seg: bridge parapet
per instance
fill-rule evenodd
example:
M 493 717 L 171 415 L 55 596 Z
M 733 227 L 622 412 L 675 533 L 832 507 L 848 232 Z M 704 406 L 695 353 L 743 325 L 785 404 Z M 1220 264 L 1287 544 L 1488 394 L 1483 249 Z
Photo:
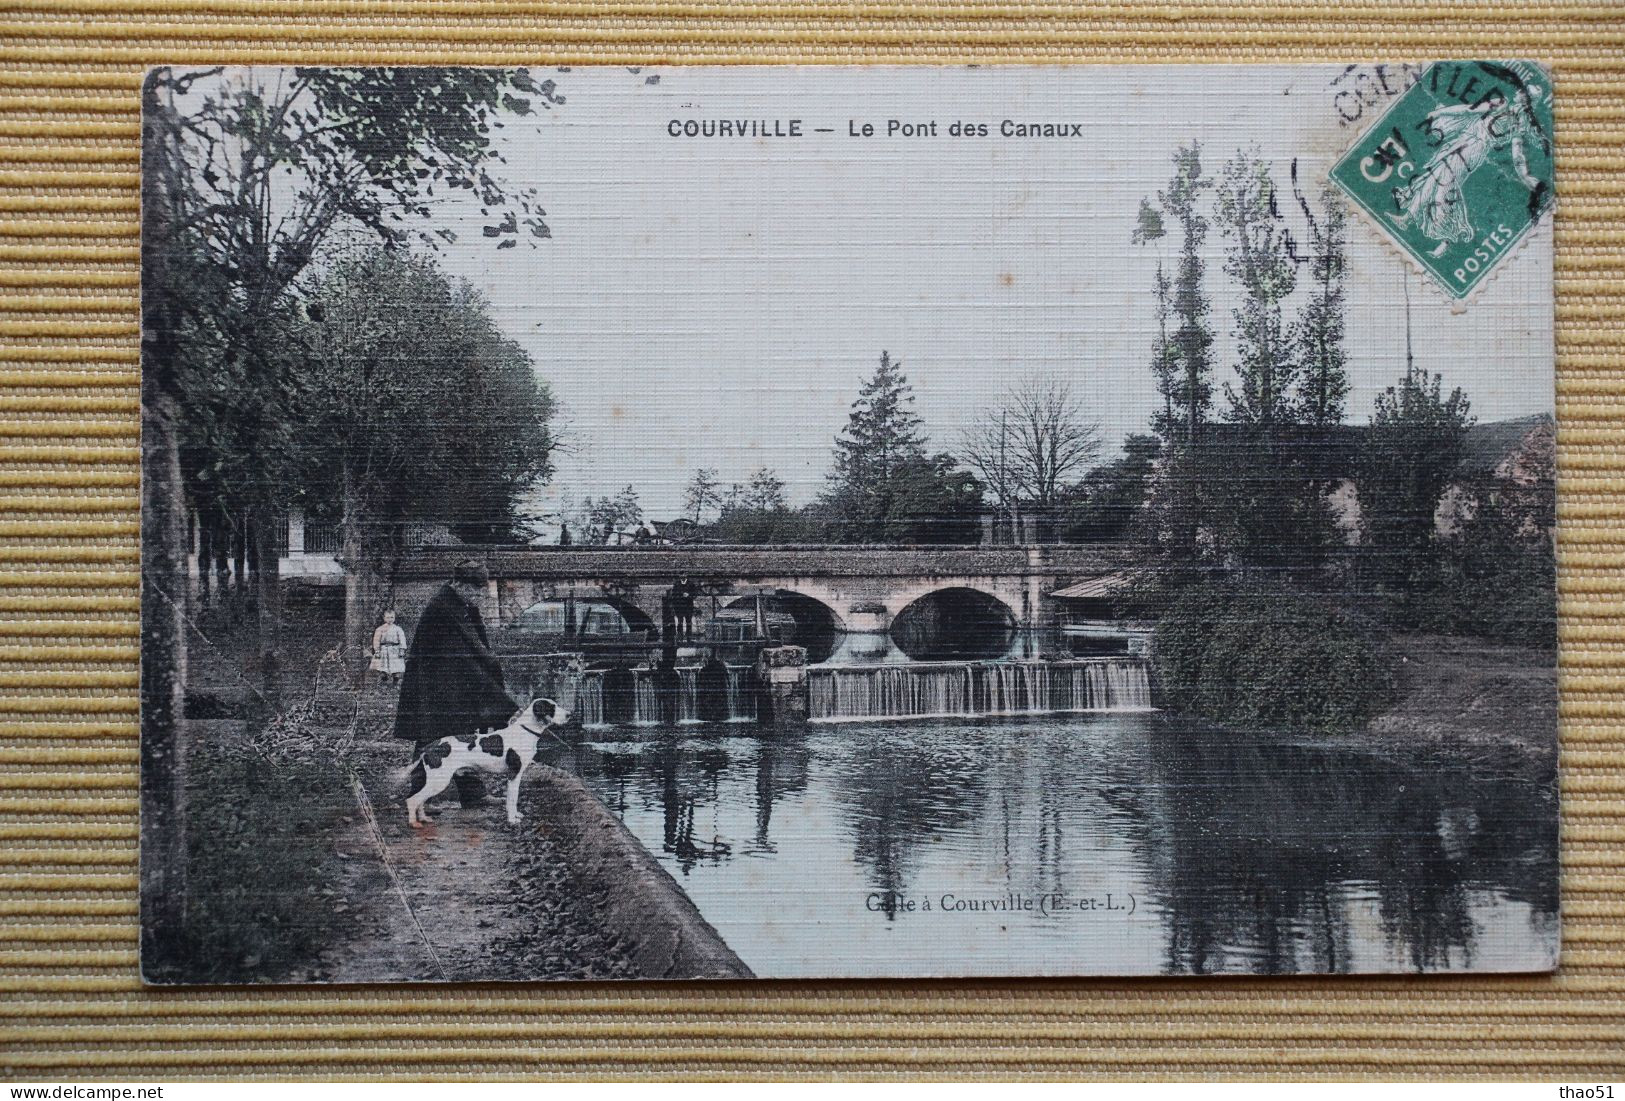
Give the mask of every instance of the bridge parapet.
M 398 577 L 419 580 L 449 577 L 456 563 L 472 556 L 485 562 L 495 579 L 544 580 L 585 578 L 664 579 L 685 575 L 726 576 L 742 581 L 758 578 L 809 577 L 918 577 L 949 576 L 1014 577 L 1097 574 L 1122 567 L 1130 559 L 1131 549 L 1121 544 L 1046 544 L 1026 546 L 825 546 L 701 545 L 682 547 L 433 547 L 412 552 L 403 559 Z

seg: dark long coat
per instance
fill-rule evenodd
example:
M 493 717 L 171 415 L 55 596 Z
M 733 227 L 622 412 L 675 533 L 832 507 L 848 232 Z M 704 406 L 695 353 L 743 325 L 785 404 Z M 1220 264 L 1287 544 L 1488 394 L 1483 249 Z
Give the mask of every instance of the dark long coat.
M 395 737 L 420 743 L 451 735 L 469 734 L 504 725 L 519 708 L 505 690 L 500 662 L 490 648 L 479 607 L 449 583 L 432 598 L 420 619 L 408 652 L 395 723 Z

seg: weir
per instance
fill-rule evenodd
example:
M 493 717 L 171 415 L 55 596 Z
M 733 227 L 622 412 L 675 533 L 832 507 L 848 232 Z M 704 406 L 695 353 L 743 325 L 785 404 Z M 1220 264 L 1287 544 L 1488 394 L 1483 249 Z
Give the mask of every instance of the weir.
M 815 721 L 852 721 L 887 718 L 956 717 L 1102 711 L 1142 711 L 1151 709 L 1150 685 L 1144 662 L 1133 657 L 1063 661 L 924 662 L 870 666 L 815 666 L 810 668 L 811 718 Z
M 735 723 L 754 722 L 757 716 L 757 699 L 751 666 L 729 666 L 715 684 L 706 683 L 707 670 L 695 668 L 675 669 L 676 685 L 670 715 L 662 716 L 657 682 L 658 670 L 640 669 L 626 671 L 630 678 L 621 685 L 613 684 L 608 670 L 578 672 L 556 690 L 558 700 L 575 713 L 584 729 L 602 728 L 622 722 L 649 727 L 667 721 L 689 724 L 709 721 Z M 626 694 L 624 700 L 614 699 L 618 692 Z
M 883 664 L 814 665 L 808 668 L 809 720 L 823 722 L 940 717 L 1008 716 L 1058 713 L 1146 711 L 1152 709 L 1148 673 L 1142 659 L 1115 657 L 1061 661 L 956 661 Z M 704 668 L 560 671 L 537 688 L 573 712 L 585 730 L 623 725 L 654 726 L 662 724 L 753 723 L 758 719 L 758 689 L 754 669 L 748 665 Z M 662 679 L 672 687 L 663 707 Z

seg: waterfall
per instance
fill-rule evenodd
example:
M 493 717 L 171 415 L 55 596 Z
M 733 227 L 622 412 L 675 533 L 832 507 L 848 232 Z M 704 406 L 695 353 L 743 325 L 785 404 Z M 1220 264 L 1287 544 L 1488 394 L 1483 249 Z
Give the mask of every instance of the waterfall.
M 575 700 L 573 709 L 583 728 L 600 728 L 614 724 L 605 714 L 604 700 L 605 670 L 591 670 L 580 673 L 567 684 L 559 687 L 559 696 Z M 752 722 L 757 714 L 755 693 L 749 667 L 728 666 L 725 677 L 725 696 L 726 722 Z M 630 721 L 634 726 L 660 725 L 662 717 L 655 670 L 632 669 Z M 671 718 L 682 725 L 703 723 L 700 704 L 701 671 L 694 668 L 678 668 L 676 672 L 676 693 Z
M 1113 657 L 1055 661 L 931 662 L 810 666 L 810 717 L 816 721 L 1150 710 L 1151 697 L 1146 666 L 1142 659 Z M 729 723 L 752 723 L 757 717 L 757 701 L 750 666 L 727 666 L 722 676 L 723 705 L 701 706 L 703 670 L 686 667 L 664 674 L 648 669 L 616 671 L 623 683 L 614 714 L 606 714 L 604 669 L 572 674 L 553 687 L 555 697 L 577 715 L 583 728 L 600 728 L 627 722 L 639 726 L 705 723 L 702 713 Z M 675 675 L 675 693 L 663 717 L 657 677 Z
M 727 722 L 754 722 L 758 716 L 755 686 L 748 667 L 737 667 L 730 666 L 727 670 L 726 682 Z
M 583 674 L 575 683 L 575 701 L 574 713 L 583 727 L 600 727 L 605 725 L 603 710 L 603 675 Z
M 1102 658 L 1064 661 L 930 662 L 865 666 L 815 666 L 810 669 L 810 717 L 815 720 L 833 721 L 940 716 L 1010 715 L 1064 712 L 1149 710 L 1150 690 L 1145 663 L 1140 659 Z

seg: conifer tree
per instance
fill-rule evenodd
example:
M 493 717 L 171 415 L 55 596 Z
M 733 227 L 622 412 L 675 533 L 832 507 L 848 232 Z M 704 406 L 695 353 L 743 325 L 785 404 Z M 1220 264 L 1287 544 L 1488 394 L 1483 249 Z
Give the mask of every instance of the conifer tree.
M 899 363 L 883 351 L 875 374 L 863 385 L 850 413 L 847 425 L 836 438 L 834 466 L 826 499 L 845 538 L 868 543 L 882 538 L 887 523 L 906 503 L 899 500 L 912 472 L 925 457 L 922 419 L 913 411 L 913 391 Z

